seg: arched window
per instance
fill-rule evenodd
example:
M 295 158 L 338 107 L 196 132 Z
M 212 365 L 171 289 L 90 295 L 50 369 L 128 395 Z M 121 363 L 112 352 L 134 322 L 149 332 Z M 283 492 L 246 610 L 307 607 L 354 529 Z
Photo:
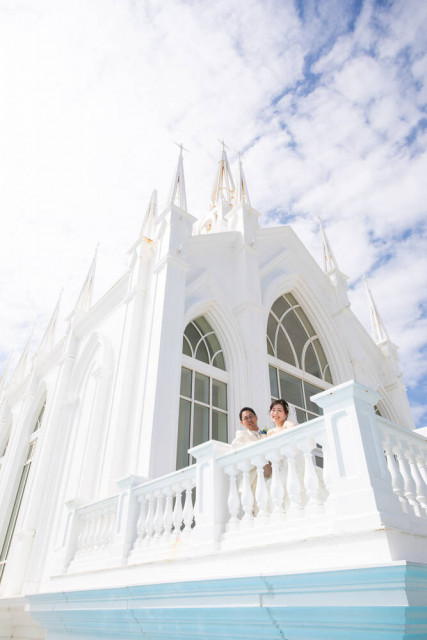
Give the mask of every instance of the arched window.
M 213 329 L 205 317 L 200 316 L 188 324 L 184 331 L 180 394 L 180 402 L 177 451 L 177 469 L 188 466 L 191 462 L 188 449 L 211 439 L 228 442 L 227 388 L 228 376 L 226 371 L 224 355 L 218 339 Z
M 6 533 L 2 546 L 0 554 L 0 582 L 2 577 L 4 570 L 11 545 L 25 490 L 39 435 L 41 427 L 46 404 L 46 399 L 37 415 L 30 437 L 26 459 L 22 471 L 18 487 L 16 493 Z
M 290 292 L 279 297 L 272 306 L 267 323 L 267 347 L 270 363 L 269 367 L 271 394 L 273 399 L 284 398 L 295 407 L 297 419 L 299 423 L 312 419 L 321 414 L 320 408 L 309 400 L 311 396 L 324 390 L 333 383 L 329 365 L 319 338 L 307 316 L 296 299 Z

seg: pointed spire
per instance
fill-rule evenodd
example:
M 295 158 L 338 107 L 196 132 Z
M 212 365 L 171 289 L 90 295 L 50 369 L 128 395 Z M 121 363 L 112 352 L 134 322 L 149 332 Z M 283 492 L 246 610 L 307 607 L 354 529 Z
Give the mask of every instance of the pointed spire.
M 93 291 L 94 279 L 96 266 L 98 247 L 97 245 L 94 256 L 84 283 L 78 298 L 72 315 L 78 313 L 79 317 L 90 309 Z
M 218 164 L 218 169 L 212 193 L 211 202 L 212 206 L 217 206 L 222 200 L 231 207 L 233 204 L 235 189 L 233 180 L 227 156 L 225 149 L 225 145 L 224 141 L 220 141 L 222 145 L 222 150 L 221 157 Z
M 141 226 L 140 237 L 149 241 L 153 241 L 155 233 L 155 224 L 157 213 L 157 190 L 153 190 L 146 212 L 142 227 Z
M 339 268 L 335 257 L 328 241 L 321 218 L 318 217 L 322 237 L 323 247 L 324 270 L 326 274 L 328 274 L 335 270 L 339 272 Z
M 244 202 L 250 206 L 250 202 L 248 190 L 244 173 L 242 164 L 241 155 L 242 154 L 238 153 L 239 166 L 238 171 L 238 179 L 236 197 L 236 203 L 240 203 Z
M 29 354 L 34 332 L 35 326 L 34 325 L 30 335 L 13 373 L 11 377 L 10 384 L 19 384 L 24 378 L 26 374 L 27 367 Z
M 370 314 L 372 330 L 374 341 L 378 344 L 385 342 L 390 340 L 382 320 L 379 314 L 376 306 L 370 289 L 365 275 L 363 276 L 364 280 L 366 289 Z
M 177 168 L 174 180 L 172 184 L 169 200 L 169 204 L 175 204 L 185 211 L 187 212 L 187 205 L 185 184 L 183 164 L 183 150 L 185 150 L 182 144 L 174 143 L 179 145 L 180 152 L 178 160 Z
M 9 356 L 7 361 L 6 364 L 4 371 L 0 380 L 0 400 L 2 399 L 4 392 L 6 388 L 6 383 L 10 366 L 11 356 Z
M 38 353 L 41 353 L 45 351 L 49 351 L 53 346 L 56 328 L 58 319 L 61 300 L 62 294 L 62 290 L 57 302 L 52 315 L 45 332 L 43 336 L 38 349 Z

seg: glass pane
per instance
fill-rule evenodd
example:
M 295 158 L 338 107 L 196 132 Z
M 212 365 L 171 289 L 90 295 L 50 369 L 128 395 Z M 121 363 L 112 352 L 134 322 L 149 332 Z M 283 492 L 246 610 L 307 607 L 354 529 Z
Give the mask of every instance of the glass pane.
M 185 397 L 191 398 L 192 375 L 192 371 L 186 368 L 182 367 L 181 372 L 181 376 L 180 395 L 187 396 Z
M 302 352 L 305 345 L 308 339 L 307 333 L 302 326 L 295 312 L 291 310 L 284 319 L 283 323 L 296 352 L 298 360 L 301 364 L 302 360 Z
M 227 386 L 225 383 L 212 379 L 212 405 L 221 409 L 227 410 Z
M 306 382 L 304 382 L 304 387 L 306 402 L 306 408 L 311 411 L 317 415 L 321 415 L 322 413 L 319 407 L 315 403 L 311 402 L 310 397 L 325 390 Z
M 280 389 L 280 397 L 284 399 L 291 404 L 296 405 L 300 407 L 304 407 L 303 397 L 302 390 L 302 385 L 301 380 L 282 371 L 279 371 Z
M 277 369 L 273 367 L 269 366 L 270 385 L 271 395 L 273 398 L 278 399 L 279 397 L 279 392 L 277 378 Z
M 197 330 L 192 322 L 190 322 L 187 326 L 184 332 L 184 333 L 188 340 L 191 346 L 193 353 L 200 339 L 200 334 Z
M 281 296 L 273 304 L 271 309 L 280 320 L 281 318 L 286 311 L 290 308 L 288 303 L 283 296 Z
M 197 326 L 200 331 L 201 335 L 205 335 L 213 332 L 213 330 L 209 323 L 204 316 L 201 316 L 194 320 L 194 324 Z
M 309 336 L 311 337 L 316 334 L 315 333 L 314 329 L 305 313 L 299 305 L 295 310 L 296 314 L 306 330 Z
M 205 345 L 204 341 L 201 341 L 199 345 L 195 354 L 195 358 L 199 360 L 208 364 L 210 364 L 210 360 L 206 345 Z
M 191 407 L 191 403 L 185 399 L 180 399 L 179 421 L 178 428 L 177 453 L 177 470 L 188 466 L 188 450 L 190 447 L 190 429 Z
M 285 297 L 291 306 L 295 306 L 300 304 L 298 302 L 296 299 L 293 295 L 293 294 L 288 292 L 285 296 Z
M 312 343 L 319 360 L 322 372 L 324 370 L 328 363 L 323 349 L 321 345 L 320 341 L 317 337 Z
M 314 349 L 312 344 L 309 344 L 305 353 L 304 361 L 302 364 L 302 368 L 308 373 L 321 379 L 321 372 L 318 361 L 315 354 Z
M 196 404 L 194 404 L 194 412 L 193 435 L 193 439 L 192 446 L 195 446 L 209 440 L 209 408 Z
M 187 337 L 184 334 L 183 341 L 182 353 L 190 357 L 192 357 L 192 351 Z
M 298 424 L 299 424 L 303 423 L 307 421 L 307 413 L 299 409 L 296 409 L 297 420 Z
M 270 339 L 267 335 L 267 349 L 268 355 L 274 356 L 274 352 L 272 344 Z
M 297 366 L 290 344 L 286 336 L 281 328 L 279 329 L 277 340 L 277 344 L 276 357 L 283 361 L 291 364 Z
M 212 362 L 212 365 L 223 370 L 226 370 L 223 353 L 222 351 L 218 353 L 217 353 Z
M 331 384 L 333 384 L 332 376 L 331 375 L 329 366 L 328 364 L 324 372 L 324 380 L 330 383 Z
M 46 402 L 45 402 L 42 407 L 38 417 L 33 431 L 35 432 L 36 431 L 41 427 L 41 424 L 43 419 L 44 411 L 45 413 Z
M 199 373 L 195 372 L 194 398 L 196 401 L 203 402 L 208 404 L 210 400 L 209 383 L 209 378 L 206 376 Z
M 31 463 L 24 465 L 21 476 L 11 515 L 0 555 L 0 560 L 3 561 L 7 559 L 13 535 L 18 518 L 24 492 L 31 465 Z
M 227 423 L 227 414 L 219 412 L 212 410 L 212 439 L 218 440 L 224 442 L 228 442 Z
M 206 338 L 206 343 L 207 343 L 211 359 L 218 351 L 221 351 L 221 347 L 219 342 L 215 334 L 216 333 L 210 333 Z
M 275 344 L 275 340 L 277 324 L 278 324 L 277 321 L 274 316 L 270 313 L 268 318 L 267 329 L 267 335 L 273 345 Z

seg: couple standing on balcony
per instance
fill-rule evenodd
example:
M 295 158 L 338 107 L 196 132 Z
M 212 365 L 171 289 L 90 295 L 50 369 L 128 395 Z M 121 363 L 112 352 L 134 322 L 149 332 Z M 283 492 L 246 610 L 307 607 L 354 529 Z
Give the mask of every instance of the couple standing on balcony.
M 254 410 L 249 407 L 244 407 L 240 410 L 239 415 L 240 422 L 245 429 L 237 431 L 234 439 L 231 444 L 234 450 L 238 449 L 245 445 L 250 444 L 263 437 L 281 433 L 288 428 L 296 426 L 295 423 L 288 420 L 289 410 L 289 405 L 285 400 L 281 399 L 272 402 L 270 406 L 270 416 L 275 425 L 273 429 L 267 430 L 258 428 L 258 419 Z

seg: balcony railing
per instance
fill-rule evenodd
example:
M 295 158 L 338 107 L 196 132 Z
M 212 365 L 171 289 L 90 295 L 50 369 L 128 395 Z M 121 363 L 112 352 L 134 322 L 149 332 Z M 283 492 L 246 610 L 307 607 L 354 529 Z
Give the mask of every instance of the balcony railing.
M 133 477 L 120 481 L 118 495 L 83 507 L 72 507 L 63 546 L 59 554 L 58 574 L 201 555 L 219 550 L 265 544 L 266 534 L 270 543 L 373 530 L 384 528 L 427 536 L 427 440 L 422 436 L 391 423 L 375 414 L 374 407 L 379 395 L 356 383 L 349 382 L 313 397 L 324 410 L 323 416 L 277 435 L 263 439 L 237 451 L 232 451 L 230 445 L 211 440 L 190 450 L 196 461 L 195 465 L 148 482 Z M 319 468 L 316 456 L 320 444 L 324 455 L 324 468 Z

